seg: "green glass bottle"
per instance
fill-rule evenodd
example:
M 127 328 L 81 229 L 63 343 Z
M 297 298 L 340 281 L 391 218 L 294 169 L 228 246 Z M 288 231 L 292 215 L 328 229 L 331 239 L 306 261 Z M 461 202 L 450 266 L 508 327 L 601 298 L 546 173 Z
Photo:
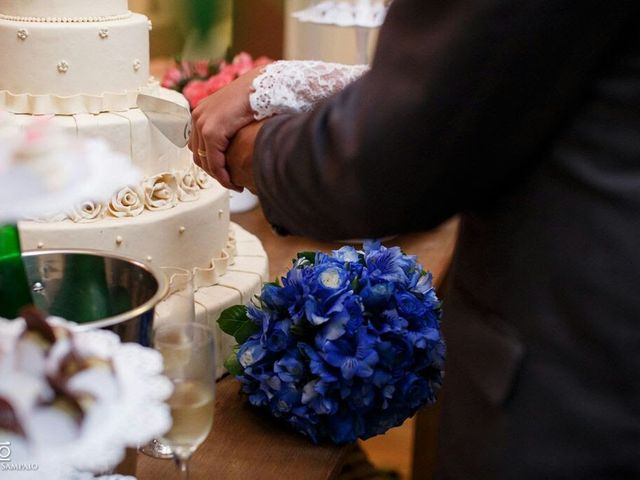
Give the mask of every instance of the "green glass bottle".
M 21 252 L 19 233 L 16 225 L 0 225 L 0 317 L 11 319 L 18 317 L 21 308 L 33 303 L 29 283 L 26 274 Z
M 79 323 L 86 323 L 103 319 L 111 316 L 113 311 L 111 297 L 107 282 L 104 259 L 98 256 L 79 254 L 72 254 L 65 259 L 64 270 L 64 275 L 60 289 L 53 300 L 48 313 Z

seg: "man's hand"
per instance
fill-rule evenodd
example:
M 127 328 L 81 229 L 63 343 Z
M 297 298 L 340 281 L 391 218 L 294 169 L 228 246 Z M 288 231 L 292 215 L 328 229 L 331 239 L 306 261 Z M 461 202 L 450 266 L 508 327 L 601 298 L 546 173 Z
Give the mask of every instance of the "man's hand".
M 220 182 L 224 187 L 238 191 L 242 190 L 239 186 L 234 184 L 231 179 L 229 169 L 225 162 L 225 153 L 229 147 L 231 140 L 239 130 L 253 122 L 253 114 L 250 104 L 249 97 L 253 90 L 253 81 L 261 72 L 261 66 L 250 71 L 201 102 L 193 112 L 193 129 L 190 140 L 189 146 L 194 156 L 195 163 L 201 167 Z
M 227 168 L 230 174 L 230 178 L 234 185 L 248 188 L 252 193 L 257 194 L 253 172 L 253 157 L 256 138 L 264 121 L 259 122 L 254 122 L 241 129 L 232 140 L 226 154 Z

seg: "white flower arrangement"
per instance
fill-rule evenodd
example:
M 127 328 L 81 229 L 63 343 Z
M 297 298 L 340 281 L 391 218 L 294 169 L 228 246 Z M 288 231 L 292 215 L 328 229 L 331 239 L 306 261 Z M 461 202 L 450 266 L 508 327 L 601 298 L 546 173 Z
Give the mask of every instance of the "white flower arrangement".
M 141 175 L 126 156 L 112 151 L 103 140 L 76 138 L 55 127 L 44 119 L 35 120 L 24 130 L 14 124 L 9 115 L 0 115 L 0 223 L 14 223 L 19 220 L 30 218 L 59 218 L 61 213 L 72 211 L 88 199 L 93 199 L 95 208 L 81 207 L 80 216 L 86 218 L 89 212 L 96 213 L 97 203 L 108 201 L 115 191 L 124 186 L 139 183 Z
M 83 472 L 99 473 L 110 470 L 122 460 L 125 448 L 145 443 L 169 430 L 171 419 L 169 409 L 165 402 L 172 390 L 171 382 L 162 375 L 162 358 L 158 352 L 135 344 L 122 344 L 116 334 L 102 329 L 76 333 L 72 324 L 53 318 L 46 320 L 34 313 L 25 313 L 27 320 L 19 319 L 12 321 L 0 320 L 0 441 L 9 446 L 11 463 L 16 469 L 4 469 L 2 478 L 26 480 L 46 478 L 52 480 L 83 478 Z

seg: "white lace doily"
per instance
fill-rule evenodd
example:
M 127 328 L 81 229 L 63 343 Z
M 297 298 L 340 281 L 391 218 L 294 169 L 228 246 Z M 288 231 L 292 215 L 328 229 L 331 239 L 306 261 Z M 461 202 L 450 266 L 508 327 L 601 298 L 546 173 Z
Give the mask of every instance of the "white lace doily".
M 369 67 L 365 65 L 347 65 L 315 61 L 279 61 L 265 66 L 261 74 L 254 79 L 253 84 L 254 91 L 250 97 L 250 102 L 256 121 L 278 114 L 305 112 L 311 110 L 316 103 L 341 90 L 367 72 Z
M 355 3 L 351 2 L 327 0 L 321 2 L 306 9 L 295 12 L 291 15 L 295 18 L 304 23 L 310 23 L 334 25 L 342 27 L 356 27 L 375 28 L 381 26 L 384 21 L 387 9 L 383 1 L 379 0 L 356 0 Z
M 44 377 L 22 369 L 18 375 L 14 365 L 17 339 L 24 329 L 24 321 L 20 319 L 14 321 L 0 320 L 0 397 L 13 399 L 18 418 L 26 425 L 29 432 L 39 429 L 41 434 L 36 442 L 14 434 L 0 433 L 0 442 L 10 442 L 10 463 L 14 465 L 13 470 L 3 467 L 2 478 L 21 480 L 41 479 L 56 480 L 82 479 L 85 472 L 107 472 L 123 459 L 125 447 L 137 447 L 166 432 L 171 426 L 170 411 L 165 402 L 172 392 L 172 383 L 161 374 L 163 368 L 162 357 L 157 351 L 134 344 L 122 343 L 114 333 L 103 330 L 73 332 L 73 346 L 82 354 L 110 360 L 117 387 L 111 396 L 108 391 L 86 411 L 77 436 L 68 440 L 55 423 L 34 425 L 38 420 L 20 418 L 20 403 L 25 404 L 30 394 L 28 387 Z M 54 361 L 68 352 L 68 345 L 59 340 L 50 351 L 47 362 Z M 49 323 L 60 324 L 73 331 L 73 325 L 60 319 L 50 319 Z M 73 376 L 71 382 L 80 377 L 81 373 Z M 49 440 L 43 440 L 48 434 Z

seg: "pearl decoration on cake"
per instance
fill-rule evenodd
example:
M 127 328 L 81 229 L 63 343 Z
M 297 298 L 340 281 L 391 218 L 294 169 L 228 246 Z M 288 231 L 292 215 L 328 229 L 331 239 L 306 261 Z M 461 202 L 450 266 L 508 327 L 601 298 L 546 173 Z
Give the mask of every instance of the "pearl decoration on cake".
M 220 218 L 222 218 L 224 214 L 224 210 L 220 209 L 218 212 L 219 219 Z
M 136 72 L 140 70 L 142 66 L 142 64 L 140 60 L 139 59 L 135 59 L 133 63 L 133 68 Z
M 147 262 L 152 262 L 153 260 L 154 259 L 150 256 L 147 256 L 146 259 Z
M 87 23 L 123 20 L 131 17 L 132 12 L 128 11 L 127 13 L 118 15 L 104 16 L 80 17 L 34 17 L 16 16 L 0 14 L 0 19 L 4 20 L 20 22 L 39 23 Z
M 29 35 L 29 32 L 25 29 L 19 29 L 17 33 L 18 40 L 19 39 L 23 41 L 27 39 Z
M 115 240 L 115 241 L 117 245 L 121 245 L 122 244 L 124 240 L 123 237 L 118 235 Z
M 37 247 L 37 249 L 43 249 L 44 247 L 44 243 L 42 242 L 38 242 Z
M 149 18 L 148 23 L 148 27 L 149 31 L 152 31 L 153 29 L 153 24 L 151 20 Z
M 181 234 L 185 233 L 186 229 L 186 227 L 184 226 L 180 226 L 179 229 L 179 233 Z
M 105 28 L 104 29 L 100 29 L 99 33 L 99 37 L 102 39 L 107 39 L 109 36 L 109 30 Z
M 63 74 L 67 72 L 69 68 L 69 63 L 63 60 L 58 63 L 57 68 L 58 72 Z

